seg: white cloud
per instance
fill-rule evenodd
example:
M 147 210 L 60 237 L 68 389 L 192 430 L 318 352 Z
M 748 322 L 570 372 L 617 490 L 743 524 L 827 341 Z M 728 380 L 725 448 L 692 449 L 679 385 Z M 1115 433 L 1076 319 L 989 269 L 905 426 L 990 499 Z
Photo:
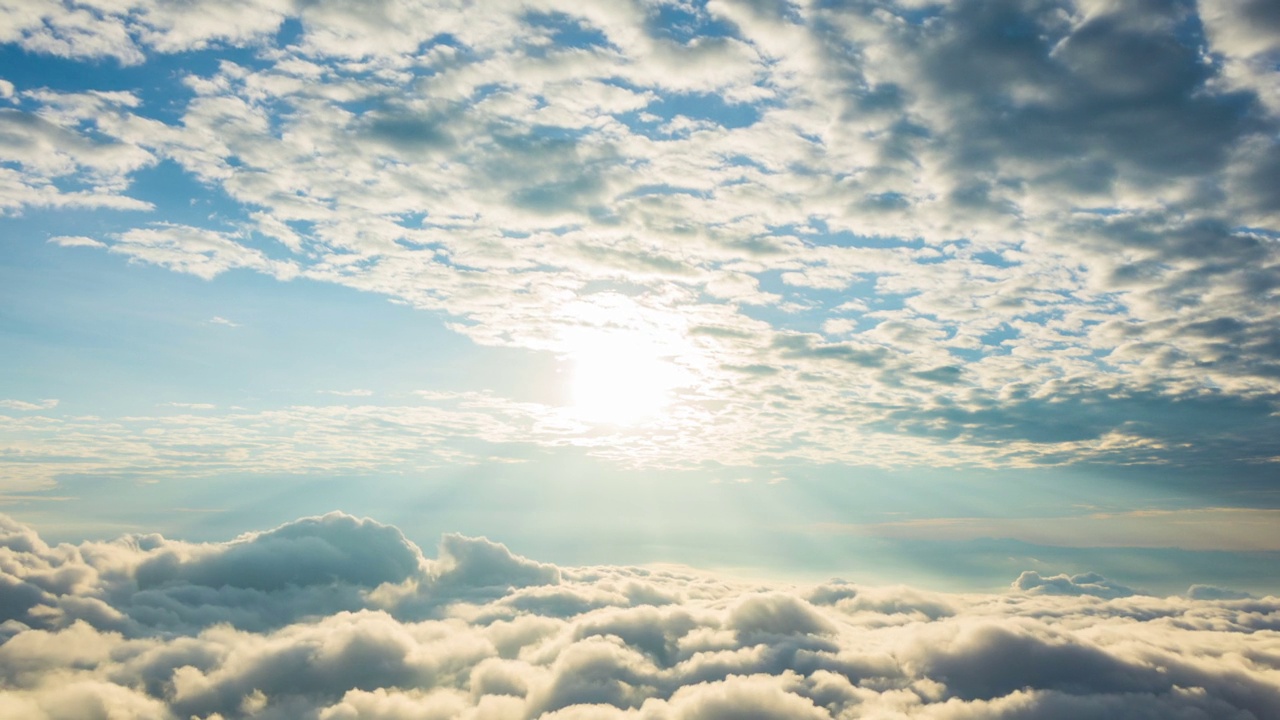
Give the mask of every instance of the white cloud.
M 1276 652 L 1277 599 L 1225 599 L 1226 591 L 1189 598 L 1133 595 L 1100 576 L 1033 578 L 1031 592 L 949 594 L 838 583 L 805 588 L 734 581 L 688 570 L 615 567 L 559 568 L 522 558 L 488 540 L 447 535 L 436 560 L 427 559 L 393 527 L 332 513 L 223 543 L 189 544 L 150 535 L 52 547 L 23 525 L 0 518 L 4 629 L 0 647 L 0 710 L 38 719 L 107 711 L 130 717 L 392 718 L 589 718 L 641 720 L 688 718 L 1013 718 L 1085 716 L 1219 718 L 1270 717 L 1280 710 L 1280 676 L 1265 657 Z M 593 599 L 590 603 L 549 602 L 557 596 Z M 1043 594 L 1046 584 L 1072 591 Z
M 83 247 L 106 248 L 105 244 L 97 240 L 83 236 L 57 236 L 50 238 L 48 242 L 65 247 Z
M 22 411 L 27 411 L 46 410 L 55 408 L 59 403 L 59 399 L 44 399 L 34 402 L 11 399 L 0 399 L 0 408 Z
M 132 96 L 127 93 L 60 94 L 38 91 L 23 94 L 42 105 L 40 113 L 17 108 L 0 110 L 0 163 L 0 185 L 5 191 L 0 197 L 0 211 L 14 212 L 24 207 L 101 207 L 138 210 L 151 208 L 150 204 L 124 195 L 132 174 L 153 164 L 156 158 L 144 148 L 130 142 L 120 142 L 86 130 L 80 123 L 85 116 L 100 113 L 104 115 L 126 112 Z M 59 182 L 72 183 L 75 187 L 61 188 Z
M 1132 589 L 1110 581 L 1096 573 L 1078 574 L 1073 576 L 1061 575 L 1045 577 L 1034 571 L 1024 571 L 1011 585 L 1015 589 L 1032 594 L 1067 595 L 1083 595 L 1107 598 L 1125 597 L 1135 594 Z
M 269 259 L 263 252 L 242 245 L 226 234 L 188 226 L 162 225 L 152 228 L 130 230 L 120 236 L 110 247 L 111 251 L 126 255 L 133 259 L 152 263 L 209 280 L 226 271 L 238 268 L 251 268 L 287 281 L 297 275 L 297 269 L 293 262 Z
M 1116 7 L 1087 2 L 950 3 L 918 23 L 919 3 L 787 4 L 713 3 L 666 9 L 689 17 L 664 24 L 647 4 L 491 3 L 479 14 L 463 3 L 383 3 L 371 8 L 245 0 L 213 9 L 160 2 L 95 2 L 93 13 L 55 4 L 12 8 L 11 42 L 47 42 L 47 51 L 82 56 L 247 47 L 257 56 L 184 78 L 187 91 L 165 119 L 128 94 L 27 92 L 2 123 L 0 189 L 11 205 L 144 207 L 124 194 L 132 175 L 163 157 L 226 195 L 241 215 L 212 230 L 167 219 L 104 239 L 113 252 L 208 279 L 235 268 L 341 284 L 441 314 L 478 342 L 566 354 L 565 331 L 608 324 L 607 313 L 570 313 L 565 308 L 615 304 L 600 287 L 625 285 L 640 333 L 677 333 L 690 341 L 674 361 L 694 379 L 674 414 L 716 426 L 718 442 L 699 457 L 760 464 L 783 457 L 842 463 L 856 446 L 860 463 L 1009 466 L 1097 461 L 1124 464 L 1232 463 L 1248 471 L 1280 453 L 1271 417 L 1280 392 L 1272 303 L 1263 302 L 1280 265 L 1274 68 L 1269 16 L 1260 3 Z M 549 24 L 570 26 L 599 43 L 559 45 Z M 292 45 L 277 48 L 273 35 L 286 18 L 299 21 Z M 1198 12 L 1208 44 L 1179 31 Z M 63 179 L 95 178 L 91 191 L 59 188 Z M 1228 423 L 1188 423 L 1202 411 Z M 804 442 L 778 442 L 802 427 Z

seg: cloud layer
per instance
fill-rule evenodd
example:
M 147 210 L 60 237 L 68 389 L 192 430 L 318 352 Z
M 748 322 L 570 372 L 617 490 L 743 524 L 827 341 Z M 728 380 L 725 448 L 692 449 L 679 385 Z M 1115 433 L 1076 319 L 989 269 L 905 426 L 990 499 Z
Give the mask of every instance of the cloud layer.
M 605 440 L 561 422 L 528 436 L 541 445 L 571 444 L 653 465 L 756 464 L 788 460 L 843 463 L 1011 466 L 1087 462 L 1235 467 L 1228 481 L 1257 475 L 1274 461 L 1280 351 L 1274 340 L 1280 284 L 1280 162 L 1276 19 L 1264 0 L 1111 4 L 1082 0 L 783 2 L 619 2 L 600 8 L 552 0 L 514 3 L 389 2 L 356 11 L 345 3 L 248 0 L 214 8 L 158 1 L 66 3 L 10 3 L 0 40 L 39 57 L 175 70 L 176 83 L 159 96 L 140 81 L 134 90 L 6 85 L 0 116 L 1 197 L 12 213 L 47 207 L 153 208 L 152 220 L 92 236 L 79 230 L 53 238 L 70 252 L 108 252 L 207 279 L 235 270 L 340 284 L 438 313 L 475 341 L 571 356 L 582 331 L 648 338 L 683 379 L 661 427 Z M 133 180 L 168 167 L 203 184 L 215 219 L 198 223 L 169 199 L 139 197 Z M 215 59 L 184 70 L 183 57 Z
M 1095 716 L 1138 718 L 1260 718 L 1280 715 L 1280 602 L 1199 586 L 1183 597 L 1147 597 L 1097 575 L 1046 577 L 1027 571 L 1003 594 L 942 594 L 901 587 L 877 588 L 836 581 L 806 588 L 722 578 L 687 569 L 612 567 L 562 568 L 522 558 L 490 540 L 446 534 L 434 559 L 427 558 L 395 528 L 333 512 L 221 543 L 191 544 L 149 535 L 50 547 L 28 528 L 5 518 L 0 523 L 0 632 L 0 715 L 29 718 L 512 718 L 672 719 L 679 718 L 1045 718 Z

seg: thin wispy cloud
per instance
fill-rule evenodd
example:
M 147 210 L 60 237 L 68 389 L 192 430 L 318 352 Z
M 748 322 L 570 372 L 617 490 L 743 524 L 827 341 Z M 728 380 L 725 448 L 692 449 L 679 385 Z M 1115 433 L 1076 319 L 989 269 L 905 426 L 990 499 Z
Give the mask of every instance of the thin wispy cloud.
M 951 541 L 987 538 L 1011 538 L 1040 545 L 1083 547 L 1142 547 L 1224 551 L 1280 551 L 1280 510 L 1256 508 L 1216 508 L 1173 509 L 1155 509 L 1049 517 L 1003 518 L 934 518 L 896 522 L 830 527 L 832 532 L 846 532 L 880 537 L 925 539 Z
M 57 407 L 59 403 L 59 399 L 45 399 L 34 401 L 30 401 L 14 399 L 0 399 L 0 408 L 26 412 L 52 409 Z

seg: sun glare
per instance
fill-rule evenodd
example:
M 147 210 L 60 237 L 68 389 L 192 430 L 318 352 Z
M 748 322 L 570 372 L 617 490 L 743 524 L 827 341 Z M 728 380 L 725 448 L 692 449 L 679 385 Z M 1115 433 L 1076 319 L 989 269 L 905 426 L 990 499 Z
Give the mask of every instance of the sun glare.
M 672 390 L 676 387 L 679 373 L 678 368 L 663 357 L 658 347 L 641 339 L 621 334 L 602 334 L 574 339 L 569 355 L 572 365 L 572 401 L 575 414 L 589 422 L 625 425 L 633 424 L 661 415 L 671 401 Z

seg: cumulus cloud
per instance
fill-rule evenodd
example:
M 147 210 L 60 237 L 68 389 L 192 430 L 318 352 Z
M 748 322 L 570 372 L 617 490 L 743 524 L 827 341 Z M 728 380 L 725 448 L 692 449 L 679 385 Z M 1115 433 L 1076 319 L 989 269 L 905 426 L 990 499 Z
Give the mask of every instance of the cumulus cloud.
M 1210 718 L 1272 717 L 1280 710 L 1280 672 L 1273 661 L 1280 611 L 1276 598 L 1239 598 L 1220 588 L 1164 598 L 1141 595 L 1096 575 L 1046 577 L 1024 572 L 1010 593 L 956 594 L 833 583 L 811 587 L 745 583 L 689 570 L 618 567 L 562 568 L 522 558 L 488 539 L 446 535 L 435 559 L 427 558 L 397 528 L 333 512 L 221 543 L 191 544 L 151 534 L 52 547 L 23 524 L 0 517 L 0 571 L 5 587 L 0 642 L 0 712 L 32 719 L 100 715 L 144 718 L 589 718 L 602 720 L 700 718 L 1028 718 L 1088 716 Z
M 1012 588 L 1032 594 L 1069 595 L 1087 595 L 1107 598 L 1124 597 L 1134 594 L 1132 589 L 1110 581 L 1095 573 L 1078 574 L 1073 576 L 1060 575 L 1045 577 L 1034 571 L 1025 571 L 1012 584 Z

